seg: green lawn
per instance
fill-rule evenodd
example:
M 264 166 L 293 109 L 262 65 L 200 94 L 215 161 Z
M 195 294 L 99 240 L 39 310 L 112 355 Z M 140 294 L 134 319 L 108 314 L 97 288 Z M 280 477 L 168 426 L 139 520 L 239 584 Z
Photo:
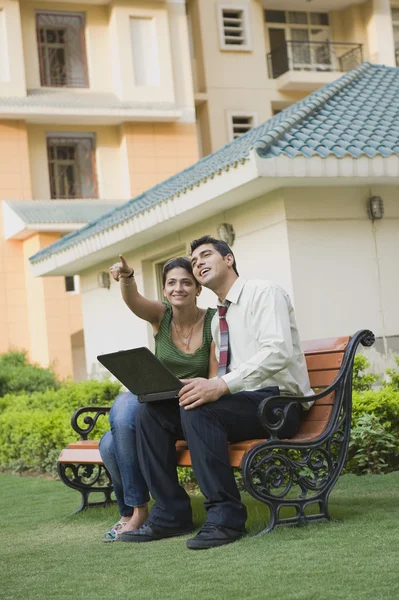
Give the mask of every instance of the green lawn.
M 356 477 L 349 474 L 341 478 L 331 496 L 330 507 L 334 522 L 301 528 L 282 528 L 271 534 L 256 538 L 248 537 L 227 547 L 195 553 L 186 549 L 184 538 L 178 538 L 145 544 L 101 543 L 101 535 L 117 518 L 116 508 L 95 509 L 69 517 L 79 502 L 78 494 L 55 481 L 0 474 L 0 596 L 1 600 L 68 599 L 100 600 L 105 599 L 163 600 L 266 599 L 270 600 L 379 599 L 399 599 L 399 472 L 384 476 Z M 262 518 L 268 510 L 245 495 L 249 513 L 248 527 L 251 533 L 262 528 Z M 203 519 L 201 497 L 193 497 L 197 523 Z

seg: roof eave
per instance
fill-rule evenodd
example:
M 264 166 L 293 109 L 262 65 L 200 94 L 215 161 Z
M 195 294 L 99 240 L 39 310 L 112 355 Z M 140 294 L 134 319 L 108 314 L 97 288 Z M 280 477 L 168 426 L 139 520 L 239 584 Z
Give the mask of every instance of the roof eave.
M 268 159 L 261 158 L 253 149 L 249 157 L 243 165 L 225 171 L 175 198 L 161 203 L 144 212 L 134 216 L 125 222 L 84 239 L 69 247 L 44 258 L 35 260 L 35 256 L 30 258 L 33 274 L 37 276 L 47 276 L 76 274 L 122 252 L 131 251 L 185 227 L 189 226 L 270 191 L 283 187 L 328 186 L 349 185 L 367 184 L 381 181 L 399 184 L 399 156 L 394 155 L 387 157 L 378 156 L 373 158 L 363 157 L 355 159 L 351 157 L 339 158 L 332 156 L 325 158 L 315 156 L 308 158 L 300 156 L 293 159 L 283 155 Z

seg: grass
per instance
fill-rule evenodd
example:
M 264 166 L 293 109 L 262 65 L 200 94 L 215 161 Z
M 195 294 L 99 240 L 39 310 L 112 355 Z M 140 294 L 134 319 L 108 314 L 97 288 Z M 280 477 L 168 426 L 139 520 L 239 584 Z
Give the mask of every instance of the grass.
M 271 534 L 256 538 L 248 536 L 241 541 L 223 548 L 197 552 L 186 550 L 184 539 L 179 538 L 146 544 L 102 543 L 101 536 L 117 518 L 116 508 L 96 509 L 69 516 L 78 505 L 78 494 L 56 481 L 0 474 L 0 599 L 5 600 L 81 600 L 125 599 L 144 600 L 175 600 L 193 598 L 200 600 L 229 599 L 307 600 L 352 599 L 395 600 L 399 599 L 399 471 L 390 475 L 362 477 L 347 475 L 340 479 L 331 497 L 330 506 L 333 522 L 301 528 L 281 528 Z M 263 528 L 267 509 L 248 496 L 244 496 L 249 512 L 248 528 L 251 534 Z M 193 502 L 197 523 L 204 519 L 201 497 L 195 496 Z

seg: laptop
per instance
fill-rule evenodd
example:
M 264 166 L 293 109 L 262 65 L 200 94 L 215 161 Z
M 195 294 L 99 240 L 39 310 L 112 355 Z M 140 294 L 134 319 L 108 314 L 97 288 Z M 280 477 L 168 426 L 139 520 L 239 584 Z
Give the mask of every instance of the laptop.
M 174 399 L 178 397 L 179 390 L 183 387 L 182 382 L 168 370 L 148 348 L 141 347 L 97 356 L 98 361 L 124 385 L 129 390 L 136 395 L 141 403 Z

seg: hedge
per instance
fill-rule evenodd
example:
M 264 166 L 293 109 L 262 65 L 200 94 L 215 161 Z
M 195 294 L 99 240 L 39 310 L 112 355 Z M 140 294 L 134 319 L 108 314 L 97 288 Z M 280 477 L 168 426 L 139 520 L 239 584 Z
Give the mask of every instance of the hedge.
M 70 425 L 70 418 L 75 409 L 87 405 L 110 406 L 121 389 L 120 383 L 110 381 L 58 382 L 51 371 L 26 363 L 26 356 L 21 353 L 10 353 L 12 357 L 0 356 L 0 374 L 8 361 L 10 368 L 21 369 L 22 375 L 20 384 L 7 382 L 7 389 L 13 386 L 19 391 L 0 396 L 0 470 L 10 470 L 18 472 L 31 470 L 55 475 L 58 452 L 69 443 L 79 438 Z M 379 390 L 372 389 L 378 378 L 365 372 L 369 365 L 365 357 L 357 356 L 355 360 L 354 379 L 352 433 L 346 471 L 359 474 L 387 472 L 399 468 L 399 442 L 397 433 L 399 429 L 399 375 L 396 370 L 389 370 L 390 382 L 382 384 Z M 97 440 L 108 428 L 108 419 L 104 417 L 99 419 L 90 437 Z M 186 469 L 181 471 L 180 481 L 187 483 L 193 480 L 192 472 Z M 32 392 L 33 381 L 40 381 L 39 391 Z M 27 382 L 27 388 L 23 394 L 22 382 Z

